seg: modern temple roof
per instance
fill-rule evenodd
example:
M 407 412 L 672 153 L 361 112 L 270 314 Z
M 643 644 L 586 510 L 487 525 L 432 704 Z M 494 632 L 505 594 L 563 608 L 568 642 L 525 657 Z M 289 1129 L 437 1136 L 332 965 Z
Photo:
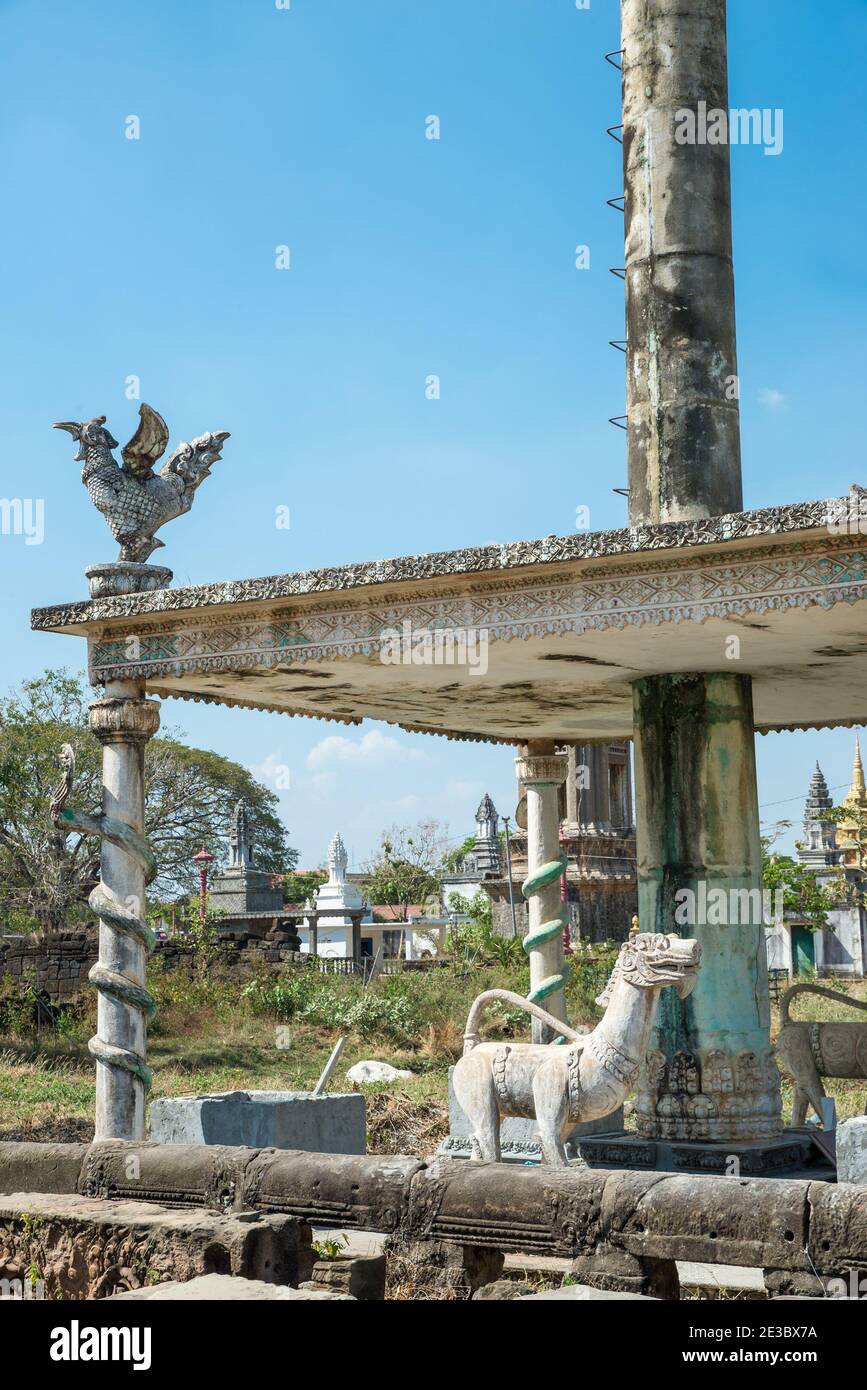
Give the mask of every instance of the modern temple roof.
M 547 738 L 573 742 L 620 739 L 632 735 L 632 680 L 650 674 L 722 671 L 753 676 L 756 727 L 761 731 L 867 723 L 867 539 L 867 512 L 859 489 L 852 496 L 667 524 L 526 541 L 260 578 L 92 599 L 33 610 L 32 628 L 86 636 L 93 683 L 144 678 L 149 693 L 353 722 L 372 717 L 416 731 L 510 742 Z M 413 643 L 395 665 L 383 660 L 408 633 Z M 448 663 L 448 655 L 462 657 L 461 632 L 469 633 L 469 664 Z M 452 634 L 426 642 L 425 633 Z

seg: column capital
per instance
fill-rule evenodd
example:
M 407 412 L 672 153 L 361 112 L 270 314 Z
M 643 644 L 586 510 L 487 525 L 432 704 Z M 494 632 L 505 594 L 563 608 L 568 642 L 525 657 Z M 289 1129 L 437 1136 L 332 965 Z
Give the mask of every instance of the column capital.
M 94 701 L 89 708 L 89 724 L 91 731 L 103 745 L 114 743 L 145 743 L 155 735 L 160 725 L 160 706 L 158 702 L 137 697 L 108 697 Z
M 562 754 L 540 755 L 525 754 L 515 759 L 517 777 L 524 786 L 551 784 L 559 785 L 566 780 L 568 773 L 568 757 Z

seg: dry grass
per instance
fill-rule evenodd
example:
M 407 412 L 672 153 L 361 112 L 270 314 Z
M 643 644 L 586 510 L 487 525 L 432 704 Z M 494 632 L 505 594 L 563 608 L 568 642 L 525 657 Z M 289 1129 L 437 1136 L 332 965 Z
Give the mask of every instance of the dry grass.
M 431 1099 L 416 1100 L 401 1090 L 374 1091 L 366 1087 L 368 1148 L 371 1153 L 425 1157 L 433 1153 L 439 1144 L 448 1134 L 448 1110 L 446 1105 Z
M 430 1023 L 427 1028 L 418 1052 L 424 1056 L 439 1062 L 445 1059 L 450 1062 L 456 1062 L 463 1053 L 463 1028 L 452 1019 L 446 1018 Z

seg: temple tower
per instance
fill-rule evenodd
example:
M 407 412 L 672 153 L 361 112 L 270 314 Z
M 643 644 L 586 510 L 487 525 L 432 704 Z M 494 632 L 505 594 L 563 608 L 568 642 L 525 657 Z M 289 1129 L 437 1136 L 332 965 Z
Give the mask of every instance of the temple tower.
M 476 840 L 472 851 L 476 872 L 480 875 L 500 872 L 500 850 L 498 832 L 499 817 L 491 797 L 486 793 L 476 811 Z
M 802 847 L 799 851 L 799 859 L 808 868 L 819 871 L 835 862 L 836 837 L 834 824 L 822 817 L 834 805 L 822 771 L 817 761 L 810 783 L 804 811 Z

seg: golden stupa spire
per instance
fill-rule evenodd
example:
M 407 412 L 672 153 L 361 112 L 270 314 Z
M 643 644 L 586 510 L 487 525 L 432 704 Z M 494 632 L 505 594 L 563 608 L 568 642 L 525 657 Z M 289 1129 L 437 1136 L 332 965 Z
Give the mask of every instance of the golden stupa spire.
M 859 738 L 856 734 L 854 760 L 852 776 L 852 782 L 844 803 L 846 805 L 867 806 L 867 788 L 861 754 Z

